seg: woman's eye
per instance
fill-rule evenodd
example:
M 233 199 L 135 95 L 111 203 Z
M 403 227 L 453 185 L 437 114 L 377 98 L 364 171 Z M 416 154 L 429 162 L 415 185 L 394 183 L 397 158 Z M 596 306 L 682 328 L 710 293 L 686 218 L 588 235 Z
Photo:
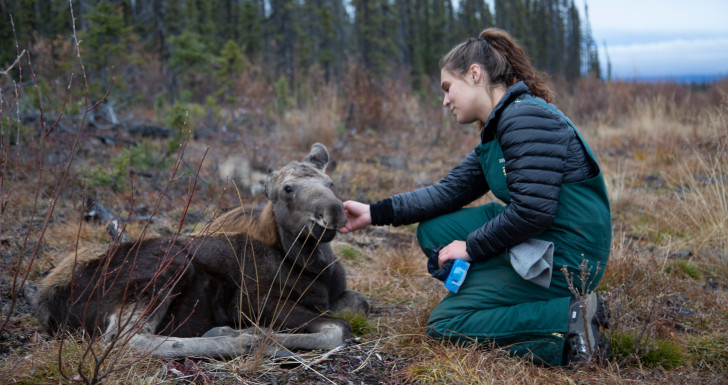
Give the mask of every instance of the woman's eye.
M 286 186 L 285 185 L 284 190 L 287 193 L 289 193 L 293 192 L 293 188 L 289 186 Z

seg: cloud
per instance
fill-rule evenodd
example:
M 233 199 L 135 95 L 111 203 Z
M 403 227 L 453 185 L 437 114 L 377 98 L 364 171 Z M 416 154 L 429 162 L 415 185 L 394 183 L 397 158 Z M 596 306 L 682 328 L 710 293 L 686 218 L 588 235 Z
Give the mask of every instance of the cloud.
M 717 38 L 679 39 L 649 43 L 625 44 L 607 47 L 610 62 L 612 66 L 612 77 L 630 78 L 641 76 L 664 76 L 728 74 L 728 37 L 715 37 Z M 602 61 L 602 67 L 606 70 L 606 53 L 604 47 L 600 47 L 600 57 Z

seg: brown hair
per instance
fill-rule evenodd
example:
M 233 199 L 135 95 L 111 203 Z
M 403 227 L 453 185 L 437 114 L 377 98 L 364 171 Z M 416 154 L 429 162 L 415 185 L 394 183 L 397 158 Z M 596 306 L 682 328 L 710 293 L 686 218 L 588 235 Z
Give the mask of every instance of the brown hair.
M 457 45 L 440 60 L 440 68 L 461 76 L 466 74 L 471 64 L 478 64 L 488 75 L 490 85 L 503 85 L 507 88 L 522 80 L 529 88 L 532 94 L 550 102 L 553 96 L 552 92 L 545 83 L 545 79 L 533 67 L 524 51 L 506 31 L 498 28 L 489 28 L 484 30 L 479 34 L 479 38 L 471 38 Z

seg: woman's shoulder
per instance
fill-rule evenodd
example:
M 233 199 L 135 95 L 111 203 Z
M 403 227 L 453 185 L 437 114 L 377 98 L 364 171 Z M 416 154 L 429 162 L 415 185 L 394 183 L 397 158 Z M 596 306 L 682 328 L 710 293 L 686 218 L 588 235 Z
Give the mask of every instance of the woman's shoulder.
M 503 111 L 499 124 L 499 132 L 503 129 L 521 126 L 526 126 L 530 127 L 547 125 L 562 126 L 568 125 L 568 122 L 564 119 L 564 115 L 559 111 L 557 107 L 544 101 L 543 99 L 526 94 L 512 101 Z

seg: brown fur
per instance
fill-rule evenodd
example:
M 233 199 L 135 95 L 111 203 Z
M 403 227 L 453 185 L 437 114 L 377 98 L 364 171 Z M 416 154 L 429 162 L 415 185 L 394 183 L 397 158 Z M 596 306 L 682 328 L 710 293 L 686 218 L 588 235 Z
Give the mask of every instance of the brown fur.
M 206 233 L 210 235 L 215 234 L 246 234 L 252 238 L 268 245 L 273 245 L 278 244 L 279 240 L 275 219 L 273 212 L 273 205 L 269 202 L 259 214 L 253 211 L 247 212 L 241 207 L 236 208 L 225 213 L 216 218 L 210 226 Z
M 76 252 L 70 253 L 61 259 L 60 263 L 43 279 L 43 284 L 47 286 L 58 287 L 66 285 L 71 282 L 74 276 L 74 271 L 78 272 L 80 267 L 88 265 L 91 261 L 99 259 L 107 253 L 108 245 L 97 245 L 81 249 Z

